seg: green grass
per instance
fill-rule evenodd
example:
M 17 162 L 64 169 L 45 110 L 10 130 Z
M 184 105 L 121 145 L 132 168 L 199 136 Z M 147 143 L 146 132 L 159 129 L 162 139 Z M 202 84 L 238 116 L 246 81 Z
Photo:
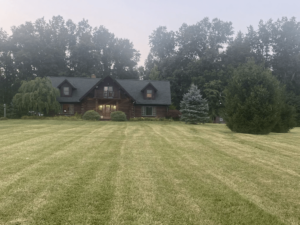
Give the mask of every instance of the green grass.
M 223 125 L 212 124 L 200 125 L 187 125 L 177 122 L 110 122 L 10 120 L 0 122 L 0 224 L 155 224 L 294 224 L 300 224 L 300 128 L 296 128 L 287 134 L 272 134 L 263 136 L 233 133 Z

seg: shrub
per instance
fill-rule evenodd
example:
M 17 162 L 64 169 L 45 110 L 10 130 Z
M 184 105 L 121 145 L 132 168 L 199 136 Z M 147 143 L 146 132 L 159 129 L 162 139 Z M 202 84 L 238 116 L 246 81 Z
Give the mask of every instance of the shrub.
M 49 118 L 50 117 L 38 116 L 34 116 L 36 115 L 32 116 L 22 116 L 21 119 L 32 119 L 45 120 Z
M 42 116 L 22 116 L 21 119 L 26 119 L 43 120 L 59 120 L 76 121 L 80 121 L 82 120 L 80 115 L 76 115 L 76 114 L 73 116 L 65 116 L 67 115 L 61 116 L 48 117 Z
M 130 118 L 130 121 L 165 121 L 170 122 L 175 121 L 171 118 L 172 119 L 167 119 L 163 117 L 133 117 L 135 118 Z
M 0 117 L 0 120 L 8 120 L 8 118 L 4 117 Z
M 170 110 L 169 108 L 168 114 L 167 112 L 166 118 L 170 119 L 171 118 L 174 120 L 179 120 L 180 119 L 181 113 L 180 111 L 175 109 L 176 110 Z
M 111 115 L 111 120 L 114 121 L 125 121 L 127 120 L 126 115 L 124 112 L 120 111 L 114 111 L 116 112 L 112 112 Z
M 285 88 L 282 88 L 281 98 L 282 98 L 280 118 L 279 119 L 275 126 L 273 127 L 272 132 L 281 133 L 285 133 L 289 132 L 289 130 L 293 128 L 297 125 L 296 116 L 297 116 L 296 109 L 289 100 L 288 96 L 285 91 Z
M 233 131 L 242 133 L 259 134 L 269 134 L 280 118 L 281 108 L 283 103 L 281 97 L 281 89 L 278 80 L 272 75 L 270 70 L 266 69 L 261 65 L 256 65 L 254 61 L 250 61 L 233 70 L 232 79 L 229 83 L 225 91 L 226 96 L 225 99 L 225 120 L 229 128 Z
M 82 119 L 87 120 L 100 120 L 100 116 L 97 112 L 93 110 L 90 110 L 86 112 L 85 113 L 82 118 Z

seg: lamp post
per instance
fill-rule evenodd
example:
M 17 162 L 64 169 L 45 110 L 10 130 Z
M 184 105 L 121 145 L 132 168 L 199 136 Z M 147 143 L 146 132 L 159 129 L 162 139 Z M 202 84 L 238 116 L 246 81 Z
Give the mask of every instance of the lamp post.
M 6 116 L 6 104 L 4 104 L 4 119 Z

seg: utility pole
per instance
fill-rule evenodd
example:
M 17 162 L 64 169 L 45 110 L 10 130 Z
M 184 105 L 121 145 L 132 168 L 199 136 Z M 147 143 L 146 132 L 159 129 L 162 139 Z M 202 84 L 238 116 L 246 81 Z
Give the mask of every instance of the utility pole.
M 4 118 L 6 118 L 6 104 L 4 104 Z

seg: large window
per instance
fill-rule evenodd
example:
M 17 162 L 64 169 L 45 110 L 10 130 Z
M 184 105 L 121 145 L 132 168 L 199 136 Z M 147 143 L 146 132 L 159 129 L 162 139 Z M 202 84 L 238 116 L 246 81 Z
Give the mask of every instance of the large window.
M 60 113 L 65 114 L 74 114 L 74 104 L 62 104 L 61 106 L 62 112 Z
M 104 86 L 104 95 L 103 93 L 104 98 L 113 98 L 114 94 L 113 90 L 113 86 Z
M 142 106 L 142 116 L 156 116 L 156 107 L 152 106 Z
M 69 96 L 70 94 L 70 88 L 68 87 L 63 87 L 63 93 L 65 96 Z
M 147 94 L 146 97 L 148 98 L 152 98 L 152 90 L 147 90 Z

